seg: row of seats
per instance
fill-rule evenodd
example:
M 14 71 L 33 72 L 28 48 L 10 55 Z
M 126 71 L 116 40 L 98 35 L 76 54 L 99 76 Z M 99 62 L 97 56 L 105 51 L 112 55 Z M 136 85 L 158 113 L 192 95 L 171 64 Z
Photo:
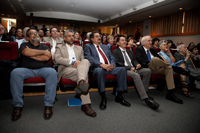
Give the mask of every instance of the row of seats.
M 10 60 L 14 60 L 12 59 L 18 58 L 18 46 L 16 42 L 0 42 L 0 61 L 3 59 Z M 31 78 L 24 80 L 24 86 L 34 86 L 45 85 L 45 79 L 44 79 L 40 77 L 34 77 L 32 78 Z M 77 83 L 69 79 L 67 79 L 61 78 L 60 83 L 60 87 L 61 91 L 66 91 L 71 88 L 76 88 L 74 87 L 78 84 Z M 106 87 L 114 87 L 113 91 L 114 90 L 115 92 L 117 85 L 117 77 L 113 75 L 106 75 Z M 89 72 L 89 76 L 88 83 L 90 84 L 90 88 L 97 88 L 96 77 L 93 77 L 92 70 L 92 65 Z M 165 78 L 164 75 L 158 74 L 152 74 L 150 78 L 154 80 L 159 79 L 163 79 Z M 127 79 L 128 85 L 133 85 L 133 80 L 131 77 L 127 76 Z M 112 53 L 113 51 L 113 50 L 117 48 L 117 46 L 112 46 L 111 51 Z M 48 43 L 42 43 L 40 44 L 46 45 L 50 48 L 50 44 Z M 174 74 L 174 78 L 179 78 L 179 76 L 178 74 Z M 49 63 L 52 68 L 52 61 L 50 58 Z M 135 55 L 135 50 L 136 48 L 137 47 L 133 48 L 133 52 Z M 131 48 L 127 47 L 125 48 L 129 49 Z

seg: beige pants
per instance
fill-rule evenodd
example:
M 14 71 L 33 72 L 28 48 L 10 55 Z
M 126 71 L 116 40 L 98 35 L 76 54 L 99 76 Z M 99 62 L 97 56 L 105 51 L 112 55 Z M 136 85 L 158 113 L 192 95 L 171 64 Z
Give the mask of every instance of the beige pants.
M 151 68 L 151 73 L 154 74 L 161 74 L 165 75 L 166 82 L 167 84 L 168 90 L 174 89 L 175 88 L 173 74 L 173 69 L 171 65 L 165 62 L 157 57 L 155 57 L 149 62 L 148 67 L 150 70 Z
M 62 79 L 63 78 L 69 79 L 75 82 L 77 82 L 78 85 L 79 81 L 84 80 L 87 82 L 88 82 L 88 72 L 90 64 L 90 63 L 87 59 L 83 59 L 78 65 L 77 68 L 75 68 L 71 66 L 66 67 L 63 71 Z M 82 105 L 89 104 L 91 104 L 91 101 L 89 93 L 86 94 L 88 95 L 80 95 L 80 97 L 82 101 Z

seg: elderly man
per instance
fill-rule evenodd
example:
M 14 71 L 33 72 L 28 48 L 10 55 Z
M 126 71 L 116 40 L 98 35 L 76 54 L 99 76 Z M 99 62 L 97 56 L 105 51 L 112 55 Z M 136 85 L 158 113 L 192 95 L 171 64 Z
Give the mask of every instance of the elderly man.
M 11 41 L 9 36 L 5 35 L 4 32 L 4 27 L 1 23 L 0 25 L 0 41 Z
M 90 106 L 91 102 L 90 97 L 88 92 L 89 84 L 87 83 L 88 81 L 88 72 L 90 64 L 88 60 L 86 59 L 84 59 L 83 51 L 82 47 L 74 45 L 73 43 L 74 41 L 74 32 L 71 30 L 66 30 L 64 34 L 64 43 L 61 45 L 57 45 L 56 47 L 55 60 L 57 64 L 58 62 L 58 83 L 61 77 L 63 78 L 70 79 L 73 81 L 77 82 L 77 85 L 75 91 L 79 94 L 82 101 L 82 103 L 81 110 L 85 112 L 86 115 L 91 116 L 96 116 L 96 112 L 94 112 Z
M 150 80 L 151 74 L 151 70 L 148 68 L 142 68 L 135 58 L 135 57 L 132 51 L 128 49 L 126 49 L 126 44 L 127 44 L 125 36 L 119 36 L 117 40 L 118 48 L 113 51 L 113 54 L 115 58 L 117 66 L 124 67 L 125 67 L 127 71 L 127 75 L 131 77 L 133 80 L 137 90 L 142 101 L 143 99 L 149 107 L 153 109 L 157 109 L 159 106 L 159 104 L 154 101 L 153 102 L 153 98 L 148 96 L 147 94 Z M 140 75 L 143 76 L 142 81 Z
M 86 59 L 87 59 L 93 64 L 94 68 L 93 72 L 93 76 L 96 76 L 98 88 L 100 93 L 101 97 L 100 109 L 106 109 L 107 105 L 107 99 L 105 93 L 105 89 L 106 75 L 110 74 L 115 75 L 117 76 L 118 88 L 118 92 L 115 98 L 115 102 L 121 103 L 122 105 L 126 106 L 130 106 L 131 104 L 124 99 L 122 95 L 123 91 L 127 90 L 127 86 L 126 75 L 127 77 L 126 69 L 123 67 L 116 67 L 115 60 L 114 56 L 112 55 L 110 50 L 108 46 L 106 45 L 100 45 L 101 41 L 101 38 L 99 33 L 95 31 L 90 35 L 90 44 L 86 44 L 84 48 L 84 54 Z
M 45 89 L 44 106 L 45 106 L 44 115 L 43 115 L 45 119 L 49 119 L 52 117 L 53 113 L 52 108 L 55 100 L 57 83 L 57 73 L 54 69 L 49 66 L 49 60 L 51 57 L 48 46 L 40 44 L 39 42 L 39 38 L 38 33 L 35 29 L 28 29 L 26 35 L 29 39 L 29 42 L 24 42 L 20 47 L 19 52 L 22 59 L 21 63 L 20 68 L 16 68 L 11 72 L 10 76 L 10 80 L 11 92 L 13 99 L 12 104 L 14 108 L 11 118 L 13 120 L 17 120 L 21 117 L 21 113 L 24 105 L 22 95 L 23 97 L 23 83 L 24 79 L 26 79 L 34 77 L 41 77 L 45 79 L 46 81 L 45 85 Z
M 142 46 L 137 47 L 135 53 L 136 58 L 141 65 L 145 68 L 145 67 L 151 69 L 152 74 L 161 74 L 165 75 L 165 77 L 167 84 L 168 92 L 166 95 L 166 99 L 167 99 L 180 104 L 183 104 L 183 101 L 175 96 L 173 93 L 173 92 L 175 89 L 173 74 L 173 69 L 171 65 L 163 61 L 163 59 L 158 55 L 156 50 L 152 48 L 152 40 L 151 36 L 144 36 L 141 40 Z M 174 67 L 174 69 L 178 69 L 176 68 Z
M 52 59 L 54 62 L 54 58 L 55 48 L 57 43 L 62 43 L 63 41 L 63 39 L 58 37 L 57 36 L 57 28 L 53 27 L 50 29 L 50 33 L 51 37 L 44 37 L 43 40 L 45 42 L 50 43 L 51 47 Z

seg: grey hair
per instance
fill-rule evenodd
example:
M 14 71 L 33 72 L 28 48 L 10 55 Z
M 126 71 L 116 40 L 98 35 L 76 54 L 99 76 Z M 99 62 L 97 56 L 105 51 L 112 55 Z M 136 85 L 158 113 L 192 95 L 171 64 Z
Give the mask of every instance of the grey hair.
M 146 37 L 150 37 L 151 39 L 151 36 L 149 35 L 145 35 L 147 36 L 143 36 L 141 40 L 141 45 L 143 45 L 142 41 L 143 42 L 144 42 L 146 38 Z
M 178 53 L 180 51 L 180 47 L 181 49 L 183 45 L 184 45 L 186 44 L 182 44 L 178 46 L 177 45 L 177 49 Z
M 163 42 L 167 43 L 167 41 L 165 40 L 161 40 L 158 45 L 159 48 L 161 46 Z
M 63 37 L 67 37 L 66 36 L 68 32 L 72 32 L 74 36 L 74 31 L 70 29 L 69 29 L 65 31 Z
M 26 32 L 29 28 L 30 27 L 25 27 L 23 30 L 24 33 L 26 29 Z
M 87 39 L 90 40 L 90 36 L 92 33 L 93 32 L 88 32 L 87 35 Z

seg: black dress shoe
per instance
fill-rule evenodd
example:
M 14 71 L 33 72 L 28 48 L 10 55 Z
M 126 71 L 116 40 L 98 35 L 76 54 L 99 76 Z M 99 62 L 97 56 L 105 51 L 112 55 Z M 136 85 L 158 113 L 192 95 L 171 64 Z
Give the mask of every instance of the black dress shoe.
M 166 99 L 169 100 L 170 100 L 177 103 L 182 104 L 183 104 L 183 101 L 182 100 L 178 98 L 172 93 L 173 94 L 166 94 Z
M 152 100 L 148 100 L 147 102 L 146 100 L 146 104 L 151 108 L 156 110 L 159 106 L 159 104 Z
M 106 103 L 107 105 L 107 99 L 106 98 L 102 98 L 100 105 L 99 104 L 100 109 L 106 109 L 107 107 Z
M 130 106 L 131 104 L 125 100 L 122 96 L 116 96 L 115 98 L 115 102 L 121 103 L 122 105 L 126 106 Z
M 179 74 L 185 75 L 189 75 L 190 71 L 188 69 L 180 67 L 172 66 L 174 72 L 178 73 Z
M 148 95 L 149 99 L 153 101 L 154 99 L 154 98 Z
M 50 119 L 53 115 L 52 107 L 46 106 L 45 105 L 44 114 L 45 115 L 43 115 L 45 119 Z
M 23 109 L 22 107 L 14 107 L 14 108 L 11 118 L 14 122 L 15 121 L 17 120 L 22 116 L 21 113 Z

